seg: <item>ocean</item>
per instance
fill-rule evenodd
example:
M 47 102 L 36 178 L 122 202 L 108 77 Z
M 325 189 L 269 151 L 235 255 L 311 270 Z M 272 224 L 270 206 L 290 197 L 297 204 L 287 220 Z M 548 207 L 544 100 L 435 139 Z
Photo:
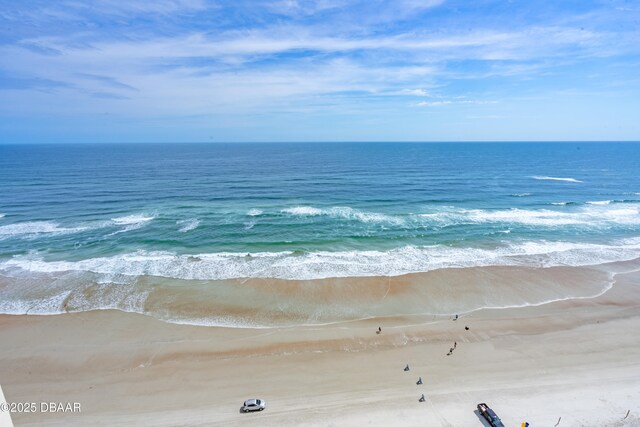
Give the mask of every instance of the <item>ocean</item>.
M 328 287 L 342 279 L 400 277 L 407 274 L 490 267 L 544 269 L 591 266 L 640 258 L 640 144 L 630 143 L 308 143 L 0 145 L 0 314 L 48 314 L 109 308 L 142 313 L 168 321 L 229 326 L 267 326 L 277 323 L 257 314 L 269 311 L 272 320 L 283 315 L 289 323 L 375 316 L 377 312 L 360 312 L 345 304 L 340 314 L 330 313 L 331 301 L 324 303 L 321 315 L 303 295 L 289 305 L 260 288 L 262 299 L 253 306 L 247 292 L 263 282 L 276 281 Z M 449 311 L 461 311 L 453 299 Z M 207 307 L 190 313 L 193 304 Z M 390 316 L 399 306 L 382 310 Z

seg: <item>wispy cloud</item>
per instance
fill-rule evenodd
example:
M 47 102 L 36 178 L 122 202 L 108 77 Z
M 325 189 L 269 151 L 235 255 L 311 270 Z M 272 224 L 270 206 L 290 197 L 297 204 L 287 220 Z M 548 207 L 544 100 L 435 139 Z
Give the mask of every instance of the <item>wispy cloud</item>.
M 631 75 L 633 67 L 612 67 L 638 58 L 637 31 L 631 26 L 615 25 L 621 18 L 625 23 L 640 11 L 618 10 L 587 2 L 577 10 L 555 4 L 534 8 L 512 3 L 504 4 L 498 13 L 490 0 L 464 5 L 438 0 L 279 0 L 274 2 L 183 0 L 133 1 L 101 0 L 90 3 L 66 0 L 36 8 L 37 2 L 13 3 L 0 12 L 5 29 L 0 31 L 0 90 L 12 92 L 13 112 L 86 114 L 108 111 L 127 117 L 177 116 L 204 117 L 235 114 L 240 119 L 243 115 L 279 111 L 295 114 L 366 114 L 374 109 L 387 111 L 418 110 L 411 107 L 448 107 L 440 110 L 453 112 L 468 108 L 493 109 L 497 103 L 571 88 L 577 84 L 598 85 L 598 91 L 613 86 L 605 80 L 616 69 L 618 80 L 637 90 L 637 79 Z M 501 113 L 482 110 L 473 116 L 501 117 Z M 588 77 L 595 69 L 599 78 Z
M 417 107 L 438 107 L 451 105 L 456 104 L 465 105 L 482 105 L 495 104 L 499 101 L 491 100 L 479 100 L 457 99 L 438 99 L 440 100 L 423 101 L 413 104 Z
M 136 91 L 138 90 L 134 87 L 120 82 L 116 79 L 111 77 L 91 74 L 83 73 L 78 73 L 77 77 L 81 79 L 85 79 L 103 84 L 105 86 L 112 89 L 130 91 Z

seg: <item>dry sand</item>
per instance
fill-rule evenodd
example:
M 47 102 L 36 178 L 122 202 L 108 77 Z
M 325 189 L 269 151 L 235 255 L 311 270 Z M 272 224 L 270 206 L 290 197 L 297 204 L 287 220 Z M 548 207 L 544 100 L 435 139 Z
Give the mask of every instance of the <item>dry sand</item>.
M 535 307 L 479 310 L 459 317 L 393 318 L 311 327 L 256 329 L 205 327 L 169 324 L 141 315 L 108 310 L 50 316 L 0 316 L 0 383 L 8 402 L 80 402 L 82 413 L 12 413 L 15 426 L 246 426 L 483 426 L 475 410 L 477 403 L 486 401 L 501 417 L 507 427 L 527 421 L 533 426 L 554 426 L 561 416 L 560 426 L 640 426 L 640 273 L 619 274 L 613 288 L 597 298 L 555 302 Z M 269 404 L 265 412 L 244 414 L 239 411 L 242 400 L 255 397 L 265 399 Z M 456 341 L 457 345 L 452 355 L 446 355 Z M 427 402 L 417 402 L 423 392 Z M 412 370 L 402 371 L 407 362 Z M 425 384 L 415 385 L 420 376 Z M 383 333 L 374 333 L 379 325 Z

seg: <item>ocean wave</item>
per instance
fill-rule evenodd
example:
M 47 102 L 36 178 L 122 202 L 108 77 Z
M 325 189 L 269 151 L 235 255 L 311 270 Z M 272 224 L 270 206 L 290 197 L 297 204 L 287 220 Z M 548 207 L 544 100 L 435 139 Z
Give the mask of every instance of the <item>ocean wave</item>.
M 627 205 L 620 207 L 620 205 L 593 204 L 571 211 L 563 211 L 546 209 L 530 210 L 517 208 L 496 210 L 444 208 L 437 212 L 418 215 L 430 224 L 445 226 L 467 224 L 498 223 L 513 224 L 519 224 L 527 226 L 544 227 L 579 226 L 592 228 L 609 227 L 613 225 L 640 225 L 640 214 L 637 206 Z M 553 205 L 573 205 L 573 202 L 554 202 Z
M 281 213 L 297 216 L 310 217 L 321 216 L 325 216 L 333 218 L 338 218 L 366 223 L 378 223 L 382 222 L 400 225 L 404 223 L 404 219 L 398 216 L 372 212 L 366 212 L 348 207 L 337 206 L 329 208 L 323 209 L 307 206 L 298 206 L 296 207 L 282 209 Z
M 530 178 L 537 180 L 561 181 L 567 182 L 578 183 L 584 182 L 583 181 L 573 178 L 554 177 L 546 176 L 533 176 Z
M 5 217 L 6 215 L 7 214 L 1 213 L 0 214 L 0 219 Z
M 514 193 L 516 194 L 511 194 L 511 197 L 527 197 L 532 195 L 532 193 Z
M 154 216 L 147 216 L 143 214 L 134 214 L 125 216 L 113 218 L 111 220 L 114 224 L 119 225 L 142 225 L 154 219 Z
M 587 201 L 586 204 L 593 205 L 608 205 L 614 202 L 613 200 L 605 200 L 603 201 Z
M 322 209 L 306 206 L 298 206 L 296 207 L 281 209 L 281 213 L 300 216 L 318 216 L 324 214 Z
M 516 223 L 537 226 L 555 226 L 585 224 L 587 221 L 579 216 L 550 210 L 536 210 L 511 209 L 509 210 L 488 211 L 484 210 L 472 210 L 466 211 L 466 215 L 472 222 L 487 223 L 493 222 Z
M 123 226 L 125 227 L 114 232 L 107 234 L 106 238 L 107 237 L 139 229 L 146 225 L 156 217 L 154 216 L 149 216 L 142 214 L 133 214 L 129 215 L 113 218 L 107 223 L 103 223 L 102 226 L 109 226 L 114 225 L 119 226 Z
M 263 214 L 263 210 L 258 209 L 256 208 L 252 208 L 245 214 L 248 216 L 259 216 Z
M 107 235 L 109 236 L 141 228 L 156 217 L 139 214 L 130 215 L 112 218 L 106 221 L 100 221 L 86 222 L 73 226 L 61 226 L 58 222 L 50 220 L 46 221 L 33 221 L 10 224 L 0 226 L 0 240 L 15 237 L 31 239 L 46 236 L 76 233 L 90 230 L 94 230 L 112 227 L 119 227 L 118 230 Z
M 87 230 L 89 227 L 82 226 L 78 227 L 62 227 L 59 223 L 52 221 L 32 221 L 28 222 L 24 222 L 11 224 L 0 226 L 0 240 L 14 237 L 29 238 L 33 238 L 42 235 L 55 235 L 75 233 Z
M 87 272 L 108 275 L 131 276 L 154 276 L 178 279 L 201 280 L 216 280 L 246 278 L 272 278 L 298 280 L 306 280 L 336 277 L 395 276 L 438 269 L 506 265 L 523 265 L 537 267 L 594 265 L 609 262 L 634 259 L 640 257 L 640 240 L 631 239 L 608 245 L 600 244 L 542 241 L 531 241 L 509 244 L 490 249 L 484 248 L 459 248 L 439 245 L 433 246 L 406 246 L 386 251 L 320 251 L 297 254 L 290 251 L 251 253 L 207 253 L 195 255 L 181 255 L 170 252 L 141 250 L 132 253 L 74 261 L 47 261 L 36 254 L 16 256 L 0 263 L 0 271 L 8 272 L 17 269 L 21 271 L 42 273 Z
M 179 232 L 185 233 L 192 230 L 196 229 L 200 224 L 200 220 L 196 218 L 192 219 L 190 219 L 180 220 L 176 221 L 176 225 L 180 226 Z

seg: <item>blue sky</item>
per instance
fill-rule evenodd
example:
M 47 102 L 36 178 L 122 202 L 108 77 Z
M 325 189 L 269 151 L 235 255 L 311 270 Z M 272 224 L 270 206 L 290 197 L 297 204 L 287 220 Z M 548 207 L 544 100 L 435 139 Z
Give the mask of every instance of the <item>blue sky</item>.
M 573 1 L 508 0 L 253 0 L 98 0 L 16 1 L 0 0 L 0 142 L 339 141 L 640 140 L 640 3 L 636 0 Z

